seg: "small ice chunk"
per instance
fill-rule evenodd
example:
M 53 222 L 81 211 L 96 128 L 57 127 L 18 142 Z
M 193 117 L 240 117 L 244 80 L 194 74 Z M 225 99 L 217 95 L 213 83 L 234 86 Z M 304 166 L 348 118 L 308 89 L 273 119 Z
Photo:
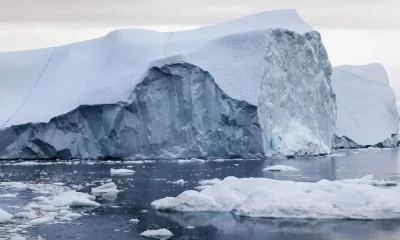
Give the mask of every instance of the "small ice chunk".
M 178 163 L 204 163 L 205 161 L 206 160 L 193 158 L 188 160 L 182 159 L 178 160 Z
M 351 179 L 345 179 L 340 181 L 345 183 L 360 184 L 364 184 L 376 186 L 397 186 L 397 183 L 393 181 L 383 180 L 378 180 L 374 179 L 373 175 L 368 175 L 361 178 Z
M 148 210 L 142 210 L 141 213 L 148 213 Z
M 179 179 L 179 180 L 171 182 L 172 184 L 183 185 L 187 183 L 187 182 L 182 179 Z
M 136 224 L 139 223 L 139 220 L 137 219 L 131 219 L 128 221 Z
M 49 162 L 39 162 L 29 161 L 25 161 L 23 162 L 15 163 L 12 165 L 23 166 L 31 166 L 46 165 L 51 165 L 55 163 Z
M 275 166 L 270 166 L 263 169 L 263 171 L 296 171 L 299 169 L 290 166 L 280 165 L 273 165 Z
M 17 212 L 14 216 L 14 217 L 19 218 L 33 219 L 38 218 L 38 214 L 37 216 L 36 211 L 24 211 L 20 212 Z
M 15 235 L 11 237 L 10 240 L 26 240 L 28 239 L 23 236 L 19 235 Z
M 187 226 L 187 229 L 194 229 L 196 227 L 192 226 Z
M 43 217 L 35 219 L 34 219 L 29 222 L 30 224 L 35 225 L 43 224 L 53 222 L 54 220 L 54 218 L 50 217 Z
M 28 187 L 28 185 L 21 182 L 2 182 L 1 184 L 0 182 L 0 187 L 4 187 L 10 189 L 19 191 L 26 190 Z
M 146 230 L 139 235 L 152 238 L 159 239 L 163 240 L 171 238 L 173 235 L 173 233 L 167 229 L 163 228 L 164 229 L 152 230 Z
M 73 191 L 67 191 L 59 194 L 58 195 L 49 197 L 41 202 L 42 204 L 57 207 L 67 206 L 74 207 L 96 207 L 100 206 L 100 204 L 94 201 L 95 197 L 85 193 Z
M 0 198 L 14 198 L 18 196 L 15 194 L 0 194 Z
M 7 223 L 12 221 L 13 215 L 5 211 L 0 208 L 0 223 Z
M 111 175 L 130 175 L 135 173 L 135 171 L 128 169 L 117 169 L 111 168 L 110 171 Z
M 120 191 L 117 189 L 117 185 L 113 182 L 108 182 L 110 183 L 107 183 L 98 187 L 92 188 L 91 191 L 94 195 L 99 194 L 112 193 L 116 194 Z

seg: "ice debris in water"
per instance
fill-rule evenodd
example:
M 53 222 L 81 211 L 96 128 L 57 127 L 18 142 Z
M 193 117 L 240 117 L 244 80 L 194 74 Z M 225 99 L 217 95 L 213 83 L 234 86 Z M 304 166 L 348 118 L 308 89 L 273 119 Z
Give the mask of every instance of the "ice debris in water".
M 400 187 L 385 188 L 373 186 L 370 180 L 354 179 L 357 184 L 340 181 L 334 181 L 322 180 L 315 183 L 286 181 L 261 178 L 244 178 L 228 177 L 199 192 L 191 190 L 185 191 L 176 197 L 168 197 L 152 202 L 153 206 L 158 210 L 181 211 L 198 211 L 231 212 L 240 216 L 278 218 L 297 218 L 330 219 L 334 218 L 343 219 L 395 219 L 400 218 L 400 206 L 398 202 L 400 195 Z
M 0 208 L 0 224 L 3 223 L 11 222 L 13 217 L 13 215 L 7 212 Z
M 192 158 L 190 159 L 181 159 L 176 162 L 181 163 L 203 163 L 206 161 L 202 159 Z
M 0 194 L 0 198 L 16 198 L 17 196 L 17 194 Z
M 110 183 L 105 183 L 105 184 L 91 189 L 92 194 L 97 195 L 95 196 L 100 196 L 105 200 L 112 201 L 116 199 L 117 198 L 117 194 L 121 191 L 117 189 L 117 185 L 113 182 L 108 182 Z
M 110 171 L 111 175 L 130 175 L 135 173 L 135 171 L 128 169 L 117 169 L 111 168 Z
M 176 181 L 172 181 L 171 184 L 182 185 L 186 184 L 188 182 L 182 179 L 180 179 Z
M 1 209 L 0 210 L 0 223 L 15 220 L 10 226 L 0 231 L 0 240 L 3 236 L 1 231 L 15 231 L 15 234 L 10 237 L 22 237 L 19 239 L 24 239 L 24 228 L 37 225 L 61 222 L 70 222 L 82 216 L 82 214 L 76 212 L 71 208 L 78 207 L 96 207 L 101 205 L 93 200 L 96 198 L 86 193 L 78 192 L 60 183 L 48 184 L 36 184 L 16 182 L 2 182 L 0 185 L 0 189 L 10 191 L 29 192 L 32 197 L 25 205 L 17 208 L 19 210 L 13 215 L 8 213 Z M 9 193 L 9 195 L 14 195 L 18 197 L 18 194 Z M 14 224 L 18 224 L 17 228 Z
M 131 219 L 128 221 L 136 224 L 139 223 L 139 220 L 137 219 Z
M 296 171 L 299 169 L 290 166 L 280 165 L 276 165 L 272 166 L 269 166 L 263 169 L 263 171 Z
M 397 186 L 397 183 L 393 181 L 383 180 L 378 180 L 374 179 L 373 175 L 368 175 L 361 178 L 353 179 L 345 179 L 340 181 L 345 183 L 362 184 L 367 184 L 375 186 Z
M 147 230 L 141 233 L 140 235 L 143 236 L 157 239 L 161 239 L 163 240 L 171 238 L 173 235 L 173 233 L 167 229 L 163 228 L 162 229 L 154 230 Z
M 92 188 L 91 191 L 94 194 L 113 193 L 115 193 L 115 194 L 119 192 L 118 188 L 117 190 L 117 186 L 114 182 L 110 182 L 108 183 L 107 183 L 98 187 Z

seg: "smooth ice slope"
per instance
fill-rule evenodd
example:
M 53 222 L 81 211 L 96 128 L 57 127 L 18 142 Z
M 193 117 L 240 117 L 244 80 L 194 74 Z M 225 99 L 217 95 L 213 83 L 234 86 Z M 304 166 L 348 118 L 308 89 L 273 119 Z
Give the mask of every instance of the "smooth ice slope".
M 152 204 L 157 210 L 180 211 L 188 212 L 192 211 L 231 212 L 239 216 L 277 218 L 302 218 L 325 219 L 337 218 L 342 219 L 400 219 L 400 208 L 398 201 L 400 194 L 400 187 L 383 188 L 371 185 L 385 182 L 375 180 L 369 176 L 359 179 L 350 179 L 339 181 L 322 180 L 315 183 L 286 181 L 261 178 L 244 178 L 228 177 L 199 192 L 192 190 L 185 191 L 176 197 L 169 197 L 154 201 Z
M 380 64 L 368 64 L 370 65 L 352 66 L 349 65 L 334 67 L 332 77 L 332 86 L 337 97 L 338 115 L 337 113 L 336 135 L 334 145 L 337 148 L 346 148 L 372 146 L 385 147 L 395 147 L 397 144 L 397 135 L 399 124 L 399 117 L 397 109 L 395 95 L 389 84 L 388 78 L 384 67 Z
M 238 157 L 251 158 L 264 156 L 264 150 L 277 151 L 279 155 L 314 155 L 328 152 L 330 132 L 334 125 L 334 107 L 325 105 L 334 102 L 329 79 L 330 65 L 319 34 L 311 29 L 298 15 L 295 10 L 277 10 L 253 15 L 213 26 L 188 31 L 165 33 L 142 30 L 119 30 L 97 39 L 58 47 L 20 52 L 0 53 L 0 79 L 2 87 L 0 91 L 0 128 L 0 158 L 147 158 Z M 272 79 L 278 82 L 274 85 L 269 85 L 269 90 L 279 95 L 279 91 L 287 89 L 294 84 L 305 91 L 286 91 L 292 98 L 280 102 L 272 119 L 262 119 L 260 127 L 257 109 L 259 102 L 261 83 Z M 296 141 L 297 137 L 275 129 L 294 125 L 306 130 L 316 126 L 316 132 L 310 131 L 309 138 Z M 263 143 L 272 132 L 274 139 L 291 140 L 291 145 L 284 148 L 270 148 L 270 141 Z M 296 107 L 304 104 L 310 107 L 313 103 L 318 110 L 314 115 L 302 108 L 300 112 Z M 310 96 L 307 90 L 311 87 L 320 92 Z M 292 110 L 281 111 L 284 105 L 293 107 Z M 272 100 L 264 94 L 261 102 Z M 320 94 L 324 102 L 315 101 Z M 320 116 L 322 107 L 327 112 Z M 292 118 L 280 118 L 289 114 Z M 305 54 L 307 61 L 301 60 Z M 262 113 L 271 108 L 263 108 Z

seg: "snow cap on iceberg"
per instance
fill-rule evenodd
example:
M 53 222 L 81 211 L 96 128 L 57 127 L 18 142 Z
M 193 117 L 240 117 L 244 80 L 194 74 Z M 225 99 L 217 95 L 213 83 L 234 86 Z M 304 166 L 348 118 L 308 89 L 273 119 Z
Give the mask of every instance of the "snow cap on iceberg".
M 242 51 L 234 46 L 232 41 L 226 42 L 219 42 L 214 40 L 227 36 L 254 31 L 263 31 L 273 28 L 283 28 L 301 33 L 312 31 L 311 27 L 301 19 L 296 10 L 291 9 L 264 12 L 219 24 L 192 30 L 166 33 L 139 29 L 126 29 L 113 31 L 104 37 L 57 47 L 16 52 L 6 52 L 0 53 L 0 82 L 2 87 L 0 91 L 0 108 L 2 112 L 0 116 L 0 129 L 8 126 L 33 122 L 47 122 L 52 118 L 70 111 L 81 105 L 88 105 L 114 103 L 128 100 L 130 92 L 146 72 L 154 61 L 178 55 L 184 61 L 198 65 L 213 75 L 224 90 L 235 98 L 247 101 L 256 105 L 258 99 L 251 95 L 259 92 L 258 86 L 254 89 L 255 84 L 245 83 L 241 84 L 246 73 L 251 73 L 254 69 L 248 69 L 248 64 L 224 66 L 227 59 L 239 63 L 249 60 L 247 54 L 241 54 Z M 249 34 L 248 44 L 255 45 L 259 40 Z M 251 74 L 248 81 L 258 81 L 255 74 Z M 211 56 L 206 49 L 214 52 Z M 253 55 L 254 59 L 261 58 Z M 242 91 L 235 91 L 243 87 Z

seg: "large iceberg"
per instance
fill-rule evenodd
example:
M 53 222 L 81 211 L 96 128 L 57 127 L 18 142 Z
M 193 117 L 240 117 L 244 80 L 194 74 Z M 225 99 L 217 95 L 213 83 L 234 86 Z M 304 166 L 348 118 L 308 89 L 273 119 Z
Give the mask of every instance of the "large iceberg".
M 164 33 L 144 30 L 118 30 L 98 39 L 57 47 L 19 52 L 0 53 L 0 109 L 0 158 L 204 158 L 211 157 L 230 158 L 234 157 L 251 158 L 273 155 L 293 156 L 327 154 L 330 150 L 336 116 L 335 99 L 330 82 L 331 66 L 319 35 L 299 17 L 295 10 L 278 10 L 253 15 L 217 25 L 188 31 Z
M 347 65 L 339 66 L 333 68 L 332 81 L 332 85 L 337 98 L 337 104 L 338 110 L 335 136 L 334 143 L 334 148 L 352 148 L 373 146 L 380 147 L 397 147 L 399 120 L 395 95 L 389 84 L 387 74 L 384 68 L 381 64 L 370 64 L 357 66 Z

